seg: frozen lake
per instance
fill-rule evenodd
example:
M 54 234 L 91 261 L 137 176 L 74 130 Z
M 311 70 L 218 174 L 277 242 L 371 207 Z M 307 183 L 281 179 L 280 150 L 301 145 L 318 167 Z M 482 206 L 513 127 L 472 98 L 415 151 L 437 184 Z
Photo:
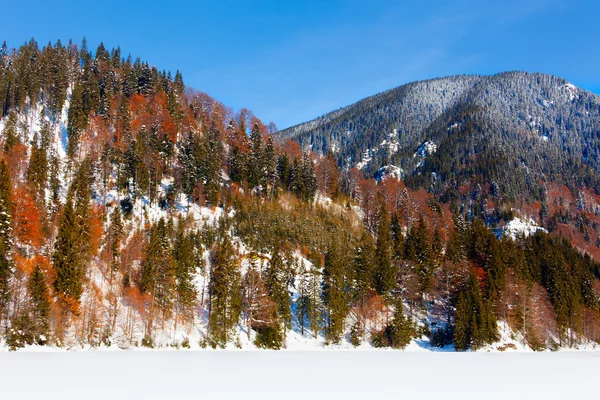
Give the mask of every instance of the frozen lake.
M 558 399 L 597 398 L 600 378 L 600 352 L 516 353 L 443 353 L 376 351 L 291 351 L 273 352 L 251 351 L 124 351 L 120 352 L 82 351 L 78 352 L 34 352 L 0 353 L 0 398 L 5 399 L 192 399 L 321 399 L 368 399 L 373 395 L 394 395 L 388 399 L 408 398 L 463 399 Z

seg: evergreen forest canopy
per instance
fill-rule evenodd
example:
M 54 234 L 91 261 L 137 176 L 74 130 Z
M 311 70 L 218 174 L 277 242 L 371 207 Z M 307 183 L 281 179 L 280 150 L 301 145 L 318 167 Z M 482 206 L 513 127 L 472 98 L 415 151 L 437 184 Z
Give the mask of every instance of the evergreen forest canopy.
M 508 328 L 513 339 L 538 350 L 600 342 L 600 266 L 581 243 L 594 242 L 595 192 L 583 188 L 575 195 L 558 181 L 546 185 L 547 200 L 536 205 L 523 202 L 518 209 L 502 207 L 504 189 L 476 179 L 451 191 L 426 188 L 416 177 L 369 179 L 359 170 L 339 164 L 339 153 L 309 151 L 245 109 L 235 112 L 206 94 L 186 87 L 181 74 L 161 71 L 138 59 L 124 58 L 119 48 L 108 50 L 102 44 L 92 53 L 85 44 L 47 44 L 41 48 L 33 39 L 15 50 L 3 45 L 0 51 L 0 344 L 14 350 L 31 344 L 71 348 L 95 346 L 198 347 L 254 346 L 273 349 L 285 348 L 291 340 L 336 345 L 405 348 L 413 338 L 427 337 L 432 346 L 454 345 L 457 350 L 478 349 L 505 341 Z M 492 233 L 491 222 L 509 221 L 516 212 L 532 212 L 551 230 L 513 239 Z M 460 128 L 477 140 L 478 130 L 466 123 Z

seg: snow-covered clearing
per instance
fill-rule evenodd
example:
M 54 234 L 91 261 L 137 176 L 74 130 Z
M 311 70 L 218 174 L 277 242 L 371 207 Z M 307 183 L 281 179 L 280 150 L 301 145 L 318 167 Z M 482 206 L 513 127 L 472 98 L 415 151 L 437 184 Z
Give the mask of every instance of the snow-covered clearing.
M 190 352 L 186 351 L 92 352 L 27 353 L 0 353 L 0 397 L 6 399 L 147 399 L 317 399 L 353 399 L 384 398 L 455 399 L 560 399 L 595 398 L 600 361 L 600 352 L 514 353 L 434 353 L 387 351 L 350 352 L 340 351 L 305 352 L 223 351 Z

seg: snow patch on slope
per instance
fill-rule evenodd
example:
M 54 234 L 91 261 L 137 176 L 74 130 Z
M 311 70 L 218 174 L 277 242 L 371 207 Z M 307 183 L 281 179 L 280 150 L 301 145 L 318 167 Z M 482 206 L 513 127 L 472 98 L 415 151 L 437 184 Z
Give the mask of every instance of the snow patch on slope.
M 428 140 L 421 144 L 413 156 L 414 158 L 419 157 L 425 157 L 436 152 L 437 150 L 437 145 L 432 141 Z
M 534 234 L 538 231 L 547 232 L 547 230 L 541 227 L 534 222 L 531 218 L 527 219 L 523 219 L 516 217 L 504 226 L 503 235 L 507 236 L 515 240 L 519 236 L 523 235 L 527 237 Z

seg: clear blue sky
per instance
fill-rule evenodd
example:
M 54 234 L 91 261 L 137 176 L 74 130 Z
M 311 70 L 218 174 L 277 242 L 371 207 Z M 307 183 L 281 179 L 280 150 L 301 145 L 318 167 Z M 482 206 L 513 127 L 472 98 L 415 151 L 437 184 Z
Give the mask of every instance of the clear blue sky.
M 160 69 L 181 70 L 187 85 L 206 92 L 235 109 L 246 106 L 265 122 L 273 121 L 281 128 L 310 119 L 378 92 L 415 80 L 464 73 L 490 74 L 507 70 L 523 70 L 560 75 L 581 87 L 600 93 L 600 2 L 592 0 L 515 0 L 493 1 L 456 0 L 402 1 L 371 0 L 323 1 L 310 0 L 186 1 L 55 1 L 49 2 L 32 0 L 25 2 L 5 2 L 0 8 L 0 40 L 6 40 L 10 46 L 18 46 L 33 36 L 42 45 L 60 38 L 65 44 L 70 37 L 78 44 L 85 35 L 91 50 L 102 40 L 108 48 L 120 46 L 124 52 L 148 61 Z

